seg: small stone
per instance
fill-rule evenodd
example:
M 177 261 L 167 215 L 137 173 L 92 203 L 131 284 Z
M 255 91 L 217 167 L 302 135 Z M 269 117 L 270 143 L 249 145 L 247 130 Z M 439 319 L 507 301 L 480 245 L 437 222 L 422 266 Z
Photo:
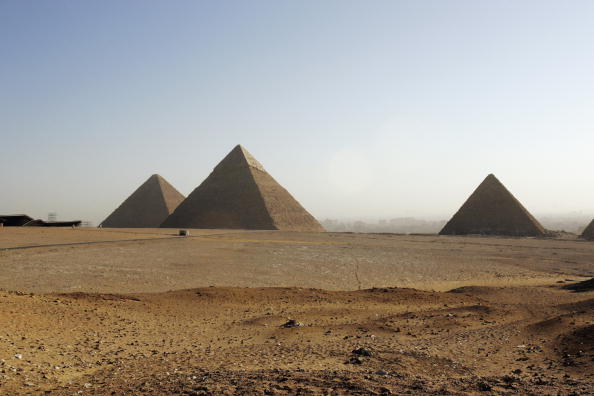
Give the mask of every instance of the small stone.
M 492 389 L 492 388 L 488 383 L 484 382 L 480 382 L 479 381 L 478 386 L 479 391 L 484 392 L 493 390 Z
M 23 357 L 23 355 L 21 354 L 16 354 L 15 353 L 14 358 L 18 359 L 22 359 Z
M 363 363 L 363 362 L 359 357 L 355 356 L 353 356 L 344 364 L 352 364 L 359 365 Z
M 301 323 L 295 320 L 291 319 L 292 320 L 289 320 L 284 324 L 280 327 L 287 328 L 302 327 L 303 325 L 303 323 Z
M 372 352 L 362 347 L 359 348 L 352 351 L 352 353 L 356 355 L 369 357 L 372 356 Z
M 384 376 L 389 374 L 388 372 L 382 369 L 381 369 L 377 371 L 376 370 L 375 374 Z

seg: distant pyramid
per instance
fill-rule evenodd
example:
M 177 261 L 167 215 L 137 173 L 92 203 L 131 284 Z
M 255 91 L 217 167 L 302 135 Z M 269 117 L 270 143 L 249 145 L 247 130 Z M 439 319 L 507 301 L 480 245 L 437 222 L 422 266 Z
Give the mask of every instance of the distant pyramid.
M 586 227 L 581 235 L 581 239 L 582 238 L 590 240 L 594 240 L 594 220 L 592 220 L 590 224 Z
M 160 226 L 166 228 L 201 228 L 282 230 L 323 232 L 323 228 L 294 198 L 267 173 L 261 164 L 252 157 L 241 145 L 237 145 L 214 169 L 210 175 L 193 191 Z
M 163 221 L 167 218 L 184 199 L 184 196 L 180 193 L 160 175 L 155 174 L 150 177 L 109 216 L 101 223 L 101 227 L 124 228 L 158 228 Z
M 505 187 L 494 175 L 490 173 L 441 231 L 440 235 L 486 234 L 491 235 L 527 236 L 543 236 L 547 232 L 539 223 Z

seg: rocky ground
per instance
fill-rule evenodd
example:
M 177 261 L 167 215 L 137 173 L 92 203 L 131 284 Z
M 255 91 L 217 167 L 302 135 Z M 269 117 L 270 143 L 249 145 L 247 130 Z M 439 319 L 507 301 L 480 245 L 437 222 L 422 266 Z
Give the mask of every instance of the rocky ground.
M 0 392 L 4 394 L 186 394 L 190 395 L 237 394 L 473 394 L 481 392 L 549 394 L 586 394 L 594 392 L 594 291 L 576 293 L 553 284 L 548 287 L 464 287 L 447 293 L 387 288 L 345 292 L 292 288 L 204 288 L 165 293 L 128 295 L 74 293 L 70 294 L 38 295 L 4 292 L 0 294 L 0 315 L 3 325 L 0 334 Z
M 346 277 L 343 290 L 330 281 L 327 288 L 209 286 L 162 291 L 163 281 L 158 278 L 178 268 L 187 277 L 192 273 L 187 264 L 164 258 L 183 257 L 181 252 L 156 254 L 168 240 L 124 242 L 5 251 L 0 253 L 0 265 L 5 269 L 0 280 L 0 394 L 100 395 L 161 394 L 203 395 L 286 394 L 368 395 L 409 394 L 498 394 L 585 395 L 594 393 L 594 293 L 591 282 L 580 283 L 592 269 L 591 245 L 579 242 L 490 238 L 453 238 L 338 235 L 316 238 L 310 235 L 265 233 L 215 237 L 212 241 L 185 240 L 187 255 L 211 245 L 202 257 L 215 257 L 226 243 L 228 252 L 221 254 L 219 273 L 226 271 L 229 279 L 238 283 L 257 278 L 260 273 L 241 274 L 242 264 L 252 269 L 253 261 L 260 258 L 267 269 L 284 263 L 288 268 L 273 274 L 267 283 L 303 267 L 308 256 L 330 268 L 351 253 L 359 257 L 361 275 L 359 281 Z M 83 279 L 90 262 L 101 260 L 113 266 L 123 260 L 121 248 L 126 253 L 145 250 L 145 273 L 122 281 L 110 290 L 89 291 L 104 288 L 109 277 Z M 404 268 L 409 279 L 415 272 L 414 261 L 427 286 L 424 290 L 400 287 L 366 288 L 367 282 L 379 282 L 390 252 L 394 254 L 393 268 Z M 89 286 L 87 291 L 64 290 L 65 283 L 52 284 L 54 277 L 42 278 L 42 272 L 57 273 L 56 267 L 66 278 Z M 476 282 L 455 271 L 472 266 L 472 260 L 490 265 L 482 271 L 476 270 Z M 21 278 L 39 281 L 29 287 L 7 288 L 10 279 L 21 287 L 30 284 L 18 279 L 17 264 L 28 262 L 27 271 L 21 271 Z M 434 270 L 434 284 L 430 285 L 431 267 L 423 266 L 423 256 L 430 264 L 442 257 L 446 270 Z M 103 255 L 84 258 L 86 253 L 103 249 Z M 211 278 L 218 275 L 212 263 L 206 264 Z M 360 258 L 378 256 L 378 270 L 372 262 Z M 390 282 L 399 287 L 398 280 L 398 274 L 389 274 Z M 311 278 L 321 273 L 319 268 L 311 268 Z M 452 284 L 457 287 L 442 291 L 432 291 Z M 330 259 L 331 252 L 349 251 Z M 297 279 L 307 279 L 307 274 L 296 275 Z M 142 272 L 138 266 L 127 270 Z

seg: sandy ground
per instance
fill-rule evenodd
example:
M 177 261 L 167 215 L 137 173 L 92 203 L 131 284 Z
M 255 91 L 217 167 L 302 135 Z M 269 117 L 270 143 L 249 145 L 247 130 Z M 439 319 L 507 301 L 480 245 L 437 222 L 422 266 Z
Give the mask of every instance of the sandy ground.
M 249 394 L 541 394 L 581 395 L 594 393 L 594 290 L 577 293 L 562 287 L 594 276 L 594 243 L 572 240 L 305 233 L 192 230 L 189 238 L 175 237 L 175 230 L 41 229 L 0 229 L 0 394 L 183 394 L 188 395 Z M 289 319 L 297 320 L 301 326 L 282 328 Z

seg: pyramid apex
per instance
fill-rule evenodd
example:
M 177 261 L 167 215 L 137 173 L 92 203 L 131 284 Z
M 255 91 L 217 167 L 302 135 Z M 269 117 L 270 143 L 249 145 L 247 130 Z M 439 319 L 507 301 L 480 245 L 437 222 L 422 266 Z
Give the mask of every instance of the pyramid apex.
M 499 179 L 492 173 L 491 173 L 487 175 L 488 176 L 484 179 L 483 183 L 492 184 L 498 184 L 503 185 Z
M 156 174 L 153 174 L 145 181 L 148 182 L 161 184 L 161 183 L 166 180 L 160 175 L 155 173 Z
M 245 154 L 249 154 L 249 153 L 243 145 L 239 144 L 238 144 L 233 148 L 232 152 L 236 152 L 238 151 Z
M 245 166 L 253 168 L 265 172 L 265 170 L 261 164 L 249 153 L 245 147 L 240 144 L 237 144 L 222 161 L 218 164 L 216 168 L 226 168 L 240 166 Z

